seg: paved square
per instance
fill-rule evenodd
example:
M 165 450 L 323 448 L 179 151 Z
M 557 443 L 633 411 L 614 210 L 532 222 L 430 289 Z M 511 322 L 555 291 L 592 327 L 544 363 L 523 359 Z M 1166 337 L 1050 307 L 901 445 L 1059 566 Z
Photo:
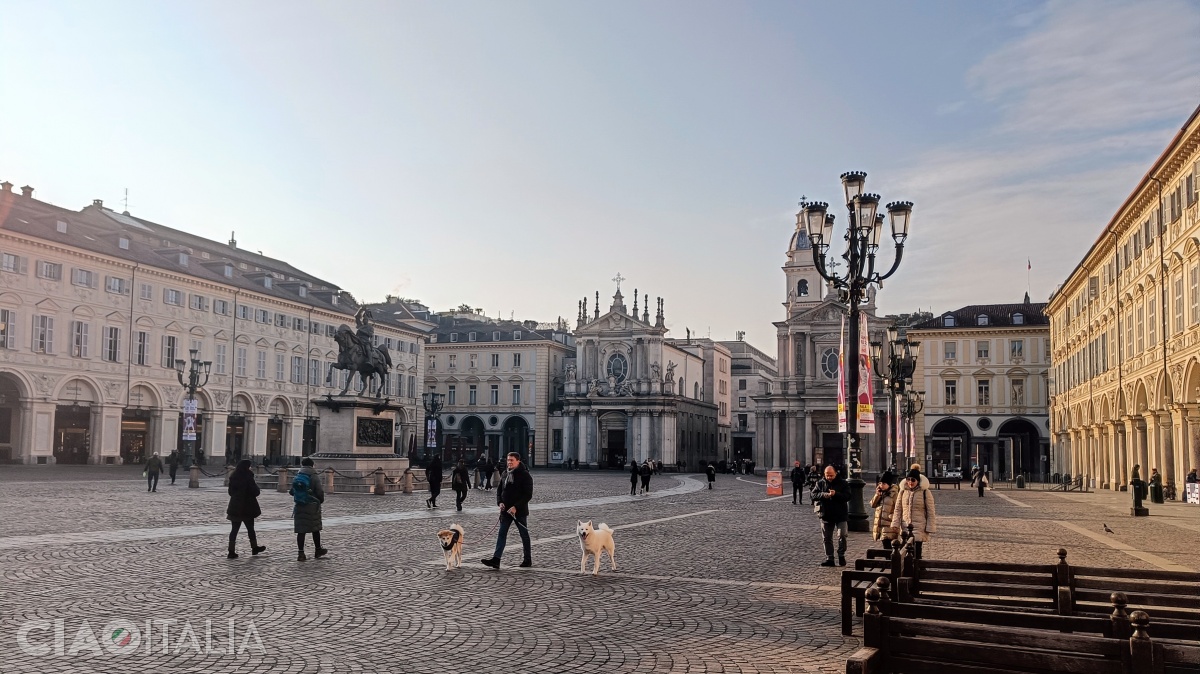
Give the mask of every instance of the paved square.
M 205 480 L 200 489 L 163 485 L 150 494 L 132 468 L 0 467 L 0 672 L 682 672 L 836 672 L 860 641 L 839 634 L 837 605 L 838 569 L 822 569 L 818 528 L 809 506 L 792 506 L 789 497 L 767 500 L 763 478 L 722 476 L 710 492 L 700 476 L 656 476 L 649 496 L 629 497 L 626 476 L 609 472 L 535 472 L 535 508 L 530 518 L 535 568 L 518 570 L 519 542 L 514 532 L 499 572 L 478 564 L 494 545 L 494 492 L 471 491 L 465 513 L 454 513 L 452 492 L 437 512 L 424 509 L 422 495 L 331 495 L 324 507 L 326 559 L 296 562 L 288 495 L 264 490 L 258 528 L 267 553 L 252 558 L 243 533 L 237 560 L 225 560 L 227 498 L 219 480 Z M 945 558 L 1052 562 L 1056 548 L 1067 547 L 1073 564 L 1200 570 L 1187 547 L 1200 531 L 1200 506 L 1156 505 L 1150 518 L 1131 520 L 1124 494 L 1065 495 L 1031 490 L 991 492 L 982 500 L 972 490 L 936 490 L 940 529 L 927 554 Z M 603 521 L 616 528 L 618 572 L 580 575 L 575 520 Z M 155 636 L 127 655 L 111 655 L 105 624 L 127 620 L 143 634 L 147 620 L 176 620 L 150 624 Z M 466 560 L 461 570 L 446 572 L 434 533 L 452 520 L 466 528 Z M 84 619 L 100 641 L 99 654 L 78 648 Z M 871 543 L 866 534 L 851 534 L 849 557 L 858 557 Z M 223 654 L 231 618 L 238 652 Z M 55 621 L 61 621 L 61 655 L 55 654 Z M 1116 534 L 1101 533 L 1105 521 Z

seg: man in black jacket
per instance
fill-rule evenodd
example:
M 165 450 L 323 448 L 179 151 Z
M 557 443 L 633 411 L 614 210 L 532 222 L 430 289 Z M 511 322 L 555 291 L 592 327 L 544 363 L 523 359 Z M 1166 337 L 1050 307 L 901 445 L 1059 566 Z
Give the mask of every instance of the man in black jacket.
M 790 477 L 793 487 L 793 504 L 803 504 L 803 491 L 807 477 L 807 472 L 801 465 L 801 461 L 794 461 L 794 466 L 791 472 Z
M 819 506 L 824 549 L 827 559 L 820 566 L 835 566 L 832 536 L 835 529 L 839 534 L 837 566 L 846 566 L 845 554 L 847 546 L 848 524 L 848 505 L 850 494 L 846 480 L 841 476 L 833 466 L 826 466 L 824 470 L 824 478 L 818 481 L 811 495 L 813 502 Z
M 501 557 L 505 548 L 508 531 L 513 521 L 517 524 L 523 547 L 523 560 L 520 567 L 531 567 L 531 542 L 527 527 L 528 506 L 533 494 L 533 482 L 531 474 L 521 462 L 519 454 L 512 452 L 507 455 L 507 471 L 497 490 L 497 500 L 500 511 L 500 524 L 494 556 L 482 560 L 483 564 L 492 568 L 499 568 Z

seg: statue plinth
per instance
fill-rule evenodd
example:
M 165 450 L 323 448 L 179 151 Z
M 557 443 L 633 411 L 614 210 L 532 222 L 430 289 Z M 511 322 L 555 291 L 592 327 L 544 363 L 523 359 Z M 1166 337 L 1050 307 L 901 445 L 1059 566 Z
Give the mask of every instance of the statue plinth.
M 311 456 L 319 471 L 329 467 L 344 473 L 370 473 L 381 467 L 389 477 L 398 478 L 409 466 L 409 459 L 396 454 L 394 448 L 394 431 L 401 407 L 385 399 L 357 396 L 336 396 L 330 395 L 312 400 L 319 413 L 318 446 L 321 451 Z

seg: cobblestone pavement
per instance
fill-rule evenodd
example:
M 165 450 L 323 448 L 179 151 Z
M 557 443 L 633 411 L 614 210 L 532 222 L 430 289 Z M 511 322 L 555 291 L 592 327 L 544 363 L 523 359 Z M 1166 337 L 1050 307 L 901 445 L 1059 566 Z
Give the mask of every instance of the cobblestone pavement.
M 204 480 L 200 489 L 163 486 L 148 494 L 137 470 L 1 467 L 0 472 L 0 672 L 643 672 L 836 672 L 860 642 L 838 631 L 837 569 L 821 568 L 819 532 L 810 507 L 765 497 L 763 478 L 722 476 L 710 492 L 700 476 L 655 476 L 650 496 L 629 497 L 624 474 L 586 472 L 535 472 L 537 508 L 530 517 L 535 568 L 517 569 L 520 552 L 515 530 L 499 572 L 478 564 L 494 545 L 494 493 L 471 491 L 464 513 L 453 512 L 453 493 L 444 493 L 438 511 L 423 508 L 424 495 L 330 495 L 324 508 L 326 559 L 296 562 L 288 495 L 264 490 L 259 527 L 267 553 L 252 558 L 243 533 L 238 560 L 225 560 L 225 494 L 218 480 Z M 936 557 L 1050 562 L 1061 545 L 1075 564 L 1147 568 L 1199 568 L 1184 546 L 1200 529 L 1200 506 L 1156 505 L 1150 518 L 1131 520 L 1122 494 L 1066 495 L 1028 490 L 988 492 L 935 490 L 941 531 L 926 551 Z M 604 521 L 616 528 L 618 570 L 593 577 L 578 572 L 579 547 L 573 536 L 576 519 Z M 433 533 L 451 521 L 466 527 L 466 560 L 462 570 L 446 571 Z M 154 635 L 125 655 L 112 655 L 106 623 L 125 619 L 143 637 L 147 620 L 176 620 L 174 624 L 151 623 Z M 851 533 L 849 557 L 859 557 L 870 542 L 866 534 Z M 50 646 L 47 654 L 33 655 L 17 641 L 23 625 L 29 646 Z M 90 630 L 105 644 L 97 654 L 83 648 Z M 224 655 L 230 618 L 238 653 Z M 61 621 L 62 655 L 55 654 L 55 621 Z M 1116 533 L 1102 534 L 1102 521 Z

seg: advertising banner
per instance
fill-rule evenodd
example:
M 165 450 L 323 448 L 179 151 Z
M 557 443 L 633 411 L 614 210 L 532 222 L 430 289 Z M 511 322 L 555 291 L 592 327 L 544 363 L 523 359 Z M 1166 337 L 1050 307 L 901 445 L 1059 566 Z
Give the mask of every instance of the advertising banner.
M 426 421 L 426 439 L 425 446 L 430 449 L 437 449 L 437 420 L 433 418 L 428 418 Z
M 196 417 L 198 410 L 197 401 L 193 398 L 185 398 L 183 404 L 183 419 L 182 440 L 187 441 L 194 441 L 197 439 L 196 428 Z
M 767 472 L 767 496 L 783 496 L 783 475 L 782 471 L 776 471 L 772 470 Z
M 845 344 L 845 316 L 842 315 L 841 330 L 838 349 L 838 383 L 837 400 L 838 422 L 838 433 L 845 433 L 847 429 L 846 402 L 847 394 L 844 360 Z
M 872 371 L 870 357 L 869 335 L 867 329 L 867 318 L 865 313 L 861 313 L 859 329 L 859 374 L 858 389 L 856 393 L 857 403 L 857 433 L 873 433 L 875 429 L 875 420 L 873 406 L 872 381 Z

